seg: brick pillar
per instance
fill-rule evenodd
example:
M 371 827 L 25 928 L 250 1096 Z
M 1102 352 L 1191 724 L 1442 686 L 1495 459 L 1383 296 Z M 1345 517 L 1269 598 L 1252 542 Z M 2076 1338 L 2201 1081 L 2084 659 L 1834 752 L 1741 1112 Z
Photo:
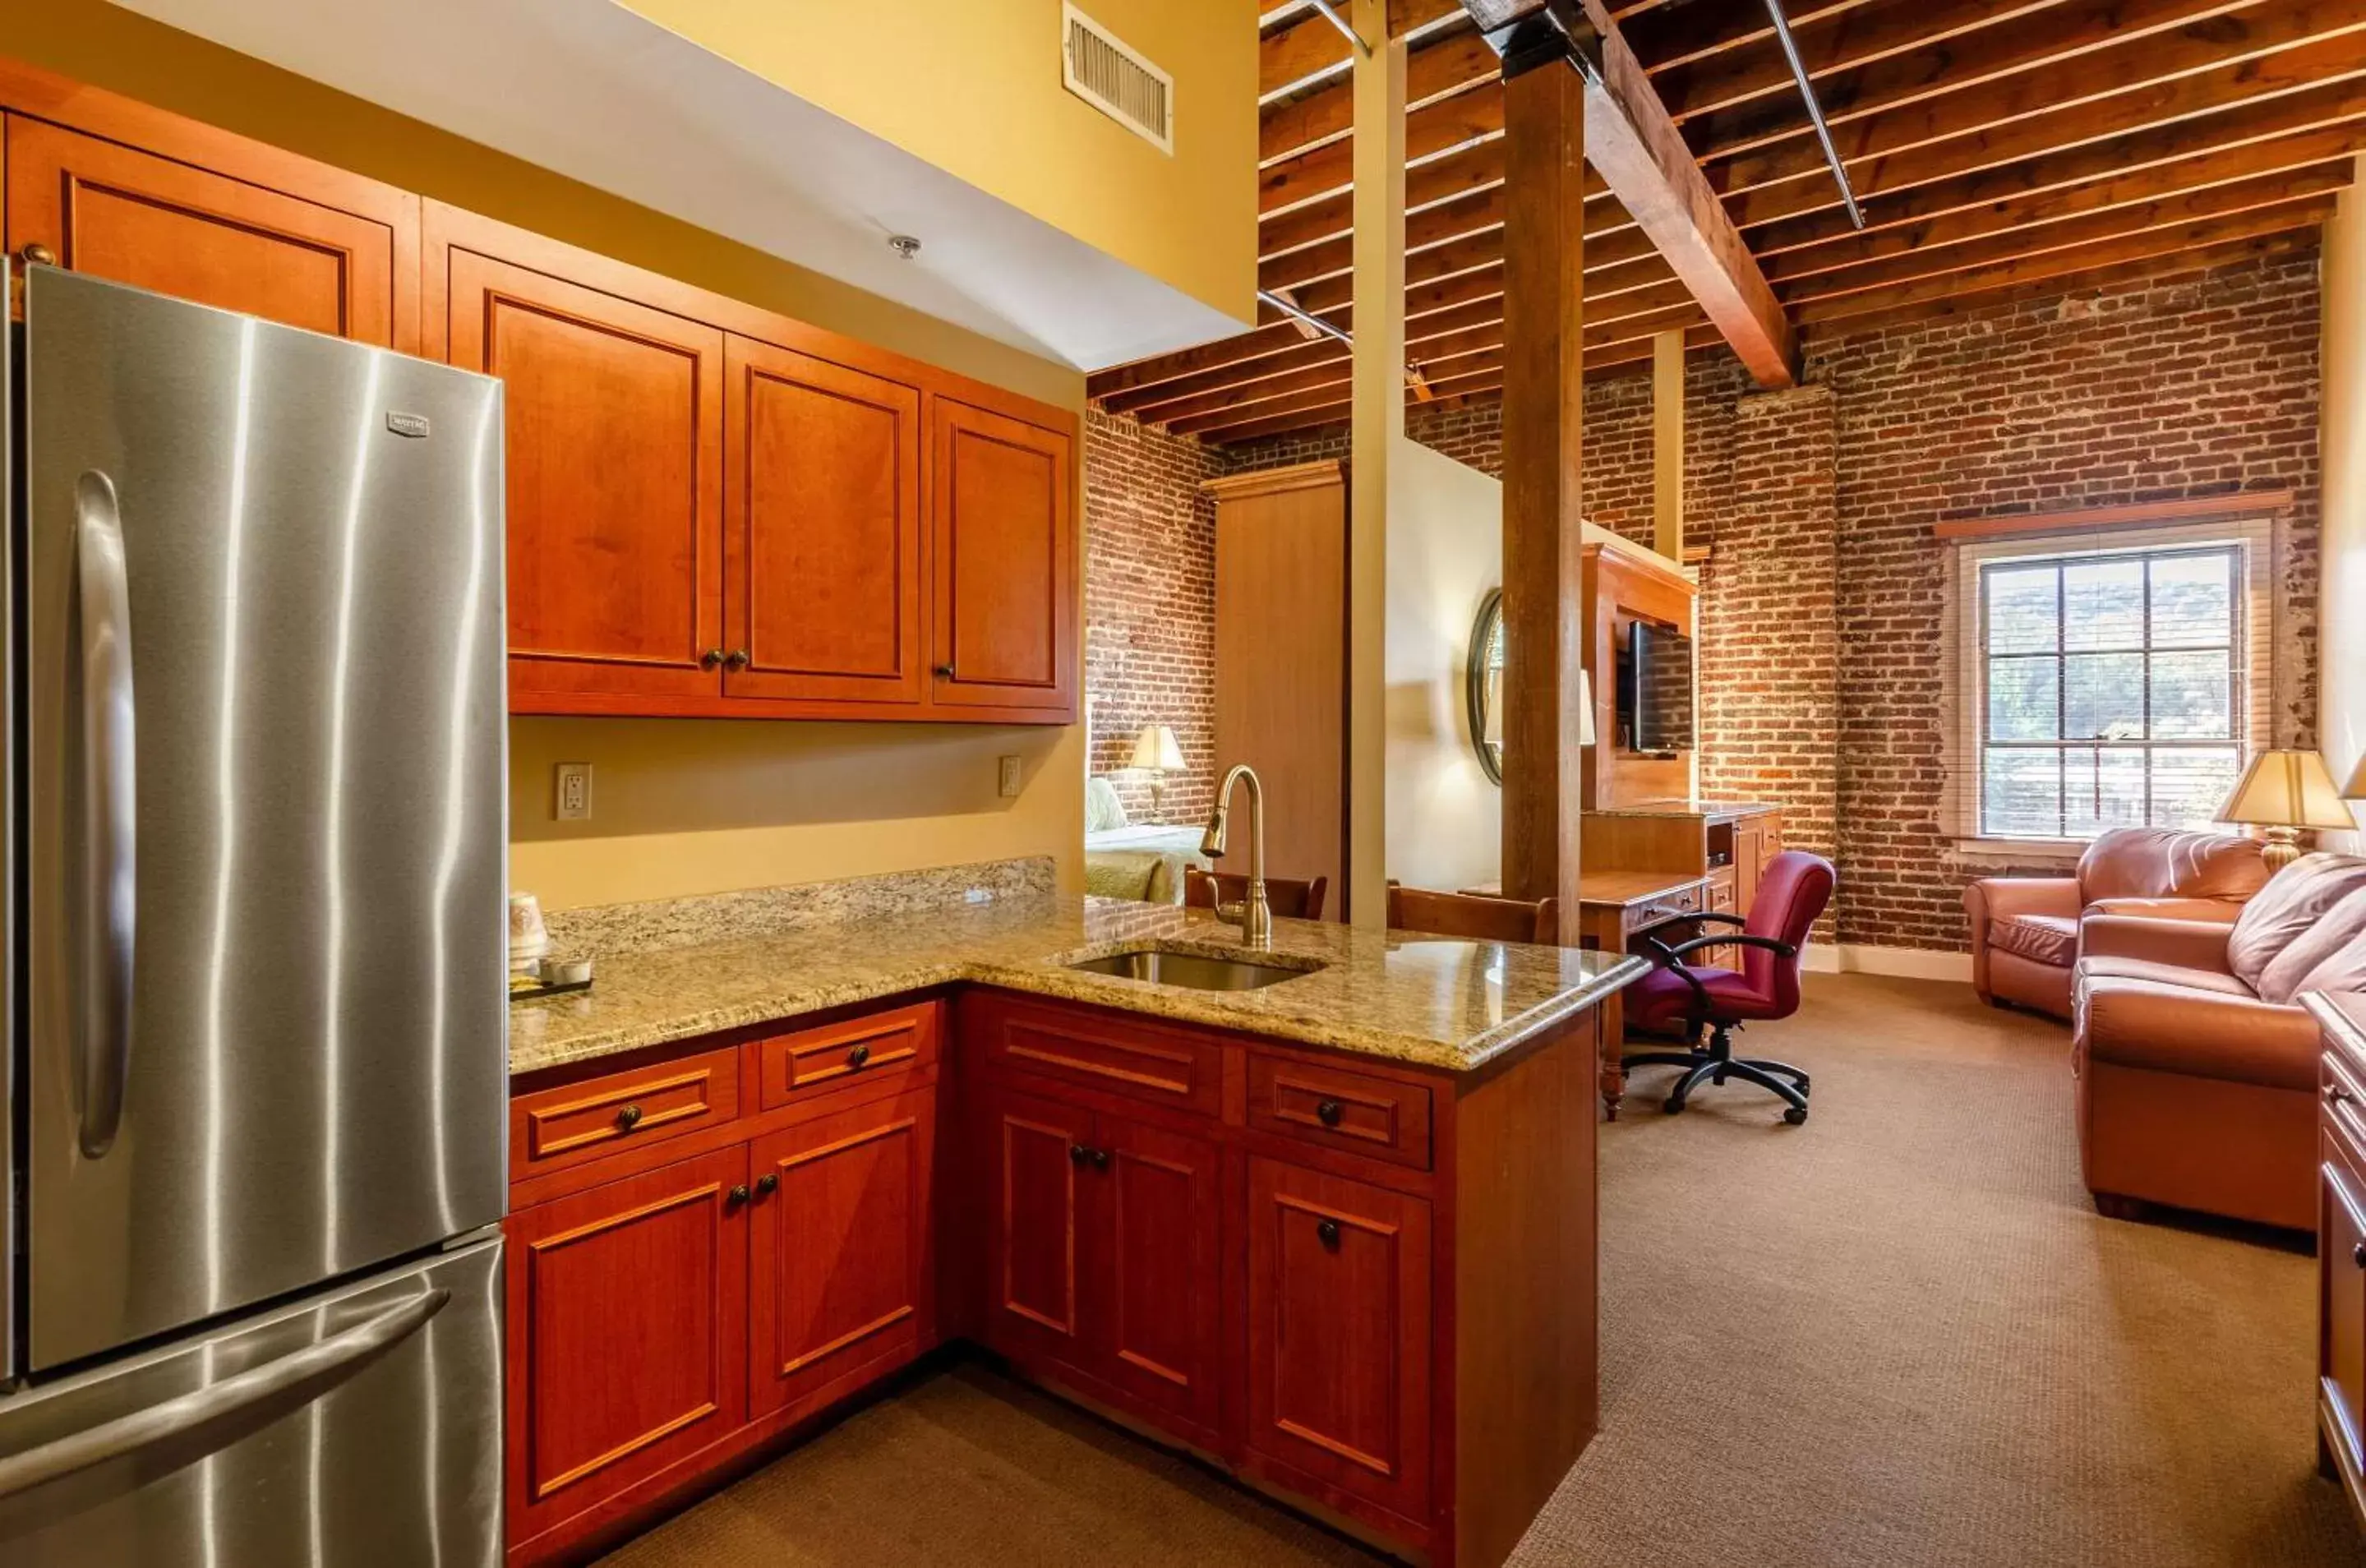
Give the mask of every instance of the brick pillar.
M 1716 525 L 1711 559 L 1703 570 L 1700 604 L 1701 791 L 1704 797 L 1769 803 L 1782 807 L 1786 843 L 1837 860 L 1839 685 L 1837 614 L 1838 573 L 1834 406 L 1830 388 L 1819 385 L 1740 399 L 1731 428 L 1729 503 Z M 1829 941 L 1835 919 L 1828 913 L 1817 934 Z

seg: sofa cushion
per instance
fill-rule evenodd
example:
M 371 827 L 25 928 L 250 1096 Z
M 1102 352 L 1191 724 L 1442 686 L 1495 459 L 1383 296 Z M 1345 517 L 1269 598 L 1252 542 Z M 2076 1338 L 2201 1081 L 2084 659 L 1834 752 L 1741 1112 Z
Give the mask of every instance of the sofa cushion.
M 2083 977 L 2079 993 L 2078 1051 L 2083 1061 L 2256 1084 L 2312 1093 L 2316 1087 L 2321 1043 L 2314 1019 L 2303 1009 L 2273 1006 L 2253 999 L 2141 979 Z
M 2080 986 L 2109 980 L 2129 980 L 2252 1000 L 2254 994 L 2251 989 L 2231 975 L 2186 967 L 2171 962 L 2144 957 L 2090 953 L 2080 960 L 2076 970 Z
M 2366 858 L 2319 852 L 2304 856 L 2277 874 L 2248 904 L 2228 934 L 2228 968 L 2256 990 L 2259 989 L 2268 965 L 2352 892 L 2366 886 Z
M 2252 896 L 2269 880 L 2257 842 L 2236 835 L 2157 829 L 2122 829 L 2101 834 L 2082 855 L 2078 874 L 2084 899 L 2090 903 L 2107 898 L 2178 897 L 2240 901 Z
M 1992 948 L 2056 967 L 2069 968 L 2077 960 L 2079 942 L 2079 921 L 2074 919 L 2047 915 L 2029 914 L 2011 919 L 1993 919 L 1989 923 L 1988 941 Z
M 2259 987 L 2262 999 L 2280 1004 L 2293 1001 L 2318 970 L 2352 945 L 2366 931 L 2366 886 L 2351 890 L 2291 942 L 2264 967 Z M 2308 983 L 2307 989 L 2339 989 L 2338 986 Z

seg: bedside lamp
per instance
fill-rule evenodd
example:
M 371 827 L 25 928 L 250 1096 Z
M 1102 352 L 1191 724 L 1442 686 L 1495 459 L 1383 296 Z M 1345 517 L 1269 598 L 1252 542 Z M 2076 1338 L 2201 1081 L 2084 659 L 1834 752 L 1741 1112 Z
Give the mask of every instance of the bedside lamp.
M 2258 754 L 2217 817 L 2218 820 L 2262 827 L 2265 842 L 2261 858 L 2272 874 L 2300 857 L 2296 836 L 2304 828 L 2357 831 L 2359 825 L 2337 790 L 2320 754 L 2313 750 L 2270 750 Z
M 1152 816 L 1155 822 L 1163 823 L 1163 782 L 1166 773 L 1184 771 L 1187 765 L 1175 733 L 1167 725 L 1145 725 L 1138 734 L 1130 762 L 1131 769 L 1150 773 L 1152 795 Z

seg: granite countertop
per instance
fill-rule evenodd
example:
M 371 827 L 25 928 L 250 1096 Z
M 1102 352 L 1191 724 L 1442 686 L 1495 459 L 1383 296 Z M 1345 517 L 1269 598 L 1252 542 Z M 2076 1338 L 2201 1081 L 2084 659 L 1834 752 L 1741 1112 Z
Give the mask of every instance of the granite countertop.
M 1649 967 L 1642 959 L 1592 952 L 1439 939 L 1277 919 L 1272 951 L 1282 962 L 1311 961 L 1324 966 L 1255 992 L 1209 992 L 1077 972 L 1064 964 L 1154 941 L 1239 954 L 1238 930 L 1182 908 L 1043 893 L 1023 893 L 978 903 L 928 908 L 750 939 L 641 951 L 601 951 L 592 991 L 512 1006 L 510 1053 L 513 1075 L 957 982 L 982 984 L 1450 1070 L 1474 1069 L 1628 984 Z

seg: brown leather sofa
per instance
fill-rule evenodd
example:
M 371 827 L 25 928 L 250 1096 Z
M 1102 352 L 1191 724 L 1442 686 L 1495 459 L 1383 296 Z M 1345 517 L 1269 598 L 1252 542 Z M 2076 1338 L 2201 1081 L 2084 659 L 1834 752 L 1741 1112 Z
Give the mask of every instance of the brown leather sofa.
M 2151 829 L 2131 829 L 2108 831 L 2093 840 L 2070 878 L 1986 878 L 1971 883 L 1965 895 L 1974 958 L 1974 985 L 1984 1001 L 2034 1010 L 2067 1021 L 2072 1017 L 2073 972 L 2079 953 L 2081 918 L 2095 913 L 2135 915 L 2231 924 L 2268 877 L 2257 842 L 2239 836 Z
M 2103 1213 L 2131 1218 L 2148 1201 L 2300 1229 L 2315 1225 L 2318 1031 L 2296 998 L 2306 991 L 2366 989 L 2366 859 L 2315 853 L 2280 873 L 2230 924 L 2130 915 L 2098 914 L 2086 919 L 2075 981 L 2078 1118 L 2084 1180 Z

